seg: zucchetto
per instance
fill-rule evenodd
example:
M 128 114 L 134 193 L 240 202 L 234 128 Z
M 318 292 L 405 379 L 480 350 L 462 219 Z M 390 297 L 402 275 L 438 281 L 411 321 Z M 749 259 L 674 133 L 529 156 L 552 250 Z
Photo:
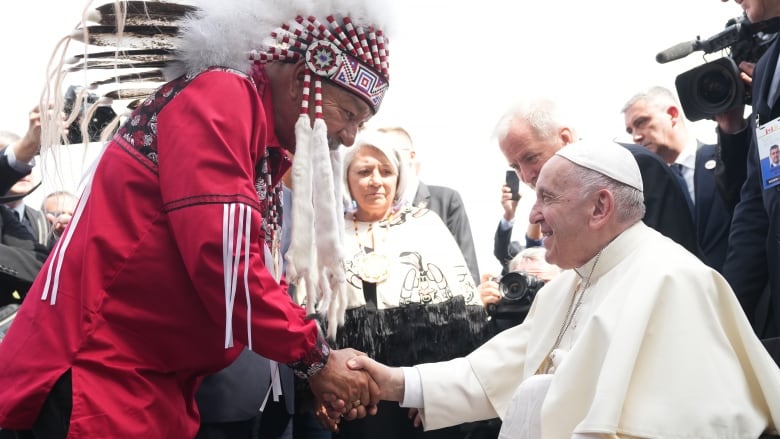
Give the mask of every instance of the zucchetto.
M 642 177 L 637 163 L 633 156 L 627 149 L 612 141 L 579 140 L 558 150 L 556 154 L 576 164 L 595 171 L 638 190 L 643 191 Z

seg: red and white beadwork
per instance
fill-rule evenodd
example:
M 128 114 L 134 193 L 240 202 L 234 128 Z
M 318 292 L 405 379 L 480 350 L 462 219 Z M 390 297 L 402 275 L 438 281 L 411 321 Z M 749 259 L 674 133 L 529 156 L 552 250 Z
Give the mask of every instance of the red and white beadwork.
M 371 26 L 365 27 L 356 25 L 349 17 L 338 17 L 331 15 L 322 21 L 312 16 L 306 17 L 300 16 L 282 25 L 272 33 L 269 45 L 265 50 L 250 52 L 250 58 L 256 62 L 263 63 L 274 61 L 297 61 L 303 57 L 309 70 L 313 74 L 330 80 L 363 98 L 371 107 L 374 112 L 378 110 L 388 86 L 388 57 L 385 38 L 382 31 Z

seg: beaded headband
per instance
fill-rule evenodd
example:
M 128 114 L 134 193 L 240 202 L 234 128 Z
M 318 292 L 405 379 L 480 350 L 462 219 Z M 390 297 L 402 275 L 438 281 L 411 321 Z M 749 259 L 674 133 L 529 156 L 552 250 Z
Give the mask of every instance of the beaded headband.
M 326 79 L 363 99 L 369 105 L 373 112 L 377 112 L 389 85 L 389 81 L 386 40 L 381 30 L 377 30 L 372 27 L 355 26 L 349 17 L 343 17 L 340 22 L 335 16 L 329 15 L 327 27 L 313 16 L 306 18 L 299 16 L 270 34 L 272 39 L 266 52 L 251 51 L 249 58 L 256 62 L 263 63 L 274 61 L 296 61 L 303 58 L 310 73 Z

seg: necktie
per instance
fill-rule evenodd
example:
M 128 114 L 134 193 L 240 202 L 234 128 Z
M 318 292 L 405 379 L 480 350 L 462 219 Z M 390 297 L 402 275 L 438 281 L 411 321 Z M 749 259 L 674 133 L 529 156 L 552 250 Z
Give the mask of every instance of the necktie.
M 35 230 L 33 228 L 31 223 L 27 217 L 25 216 L 23 211 L 17 211 L 17 215 L 18 215 L 20 221 L 30 233 L 34 236 L 36 236 Z
M 678 163 L 673 163 L 675 164 L 670 165 L 670 168 L 676 176 L 681 188 L 688 206 L 689 210 L 692 216 L 694 213 L 694 207 L 693 202 L 691 198 L 688 186 L 683 176 L 682 171 L 682 165 Z

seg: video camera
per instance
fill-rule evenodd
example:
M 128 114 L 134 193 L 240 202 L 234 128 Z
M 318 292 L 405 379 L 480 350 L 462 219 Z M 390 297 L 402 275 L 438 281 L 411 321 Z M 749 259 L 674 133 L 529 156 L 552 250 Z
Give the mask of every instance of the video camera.
M 488 304 L 486 308 L 488 315 L 495 319 L 499 319 L 512 321 L 512 325 L 518 324 L 522 322 L 527 314 L 538 290 L 544 285 L 544 281 L 532 275 L 522 272 L 510 272 L 499 278 L 493 280 L 499 284 L 499 290 L 502 296 L 499 302 Z
M 79 114 L 68 128 L 68 140 L 69 144 L 76 144 L 84 142 L 91 142 L 98 141 L 104 128 L 112 122 L 116 116 L 115 112 L 109 105 L 100 105 L 95 108 L 87 125 L 88 136 L 85 141 L 82 131 L 82 124 L 83 118 L 89 111 L 91 106 L 97 102 L 99 98 L 96 94 L 92 93 L 82 93 L 83 88 L 76 86 L 70 86 L 65 93 L 64 111 L 69 117 L 77 104 L 76 100 L 82 95 L 83 102 L 80 103 Z
M 756 63 L 774 40 L 780 30 L 780 17 L 752 24 L 745 15 L 729 20 L 724 30 L 709 38 L 702 40 L 697 36 L 696 40 L 680 43 L 656 54 L 656 62 L 665 63 L 682 58 L 696 51 L 702 51 L 706 54 L 726 49 L 726 56 L 694 68 L 677 76 L 675 84 L 680 101 L 687 118 L 692 121 L 710 118 L 738 106 L 751 103 L 750 89 L 744 83 L 740 77 L 739 63 L 743 61 Z

